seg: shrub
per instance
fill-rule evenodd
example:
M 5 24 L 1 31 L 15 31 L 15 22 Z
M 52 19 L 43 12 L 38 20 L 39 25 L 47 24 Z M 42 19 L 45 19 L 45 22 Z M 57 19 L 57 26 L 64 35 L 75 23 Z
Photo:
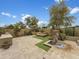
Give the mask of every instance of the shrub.
M 5 33 L 5 30 L 4 29 L 0 29 L 0 35 Z
M 51 35 L 51 30 L 49 29 L 45 29 L 44 32 L 45 34 L 50 35 Z
M 49 40 L 53 40 L 53 36 L 49 36 Z
M 14 29 L 5 29 L 5 31 L 10 33 L 13 37 L 16 37 L 14 31 Z
M 30 29 L 25 29 L 24 32 L 25 35 L 31 35 L 32 34 Z
M 32 35 L 36 35 L 38 33 L 36 32 L 32 32 L 31 31 Z
M 65 31 L 66 35 L 71 36 L 73 36 L 73 29 L 71 28 L 66 28 Z

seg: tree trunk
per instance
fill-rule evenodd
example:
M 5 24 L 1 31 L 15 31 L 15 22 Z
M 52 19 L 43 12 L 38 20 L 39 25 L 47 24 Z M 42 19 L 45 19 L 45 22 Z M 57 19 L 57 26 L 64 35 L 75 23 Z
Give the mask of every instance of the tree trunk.
M 50 44 L 54 44 L 53 45 L 57 43 L 59 38 L 59 30 L 52 30 L 52 43 Z

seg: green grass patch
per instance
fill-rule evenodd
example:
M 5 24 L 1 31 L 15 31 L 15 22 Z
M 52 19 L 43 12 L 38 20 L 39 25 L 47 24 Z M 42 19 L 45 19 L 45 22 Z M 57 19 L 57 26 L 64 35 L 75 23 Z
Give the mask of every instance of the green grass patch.
M 48 51 L 51 47 L 44 44 L 45 42 L 49 40 L 49 39 L 48 35 L 47 37 L 43 37 L 38 36 L 34 37 L 37 38 L 43 40 L 35 45 L 38 46 L 38 47 L 44 49 L 42 50 Z

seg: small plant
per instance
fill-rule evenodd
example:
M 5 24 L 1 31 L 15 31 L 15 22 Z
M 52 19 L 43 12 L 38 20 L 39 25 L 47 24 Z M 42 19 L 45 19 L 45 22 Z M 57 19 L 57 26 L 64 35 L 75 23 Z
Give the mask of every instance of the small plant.
M 73 36 L 73 29 L 71 28 L 66 28 L 65 33 L 67 34 L 65 35 L 72 36 Z
M 49 39 L 48 35 L 47 37 L 43 37 L 38 36 L 34 37 L 37 38 L 43 40 L 35 45 L 42 49 L 46 51 L 48 51 L 51 47 L 44 44 L 45 42 L 49 40 Z
M 2 28 L 0 28 L 0 37 L 2 33 L 3 35 L 5 32 L 6 31 Z
M 26 28 L 24 31 L 24 34 L 27 35 L 31 35 L 31 33 L 32 35 L 31 30 Z

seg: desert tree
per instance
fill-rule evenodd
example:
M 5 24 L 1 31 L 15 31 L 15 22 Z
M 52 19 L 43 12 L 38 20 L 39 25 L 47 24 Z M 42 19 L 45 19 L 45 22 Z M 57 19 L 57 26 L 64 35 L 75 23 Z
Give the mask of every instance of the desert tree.
M 35 17 L 27 17 L 26 19 L 25 17 L 26 26 L 27 26 L 34 31 L 35 30 L 38 28 L 38 19 Z

